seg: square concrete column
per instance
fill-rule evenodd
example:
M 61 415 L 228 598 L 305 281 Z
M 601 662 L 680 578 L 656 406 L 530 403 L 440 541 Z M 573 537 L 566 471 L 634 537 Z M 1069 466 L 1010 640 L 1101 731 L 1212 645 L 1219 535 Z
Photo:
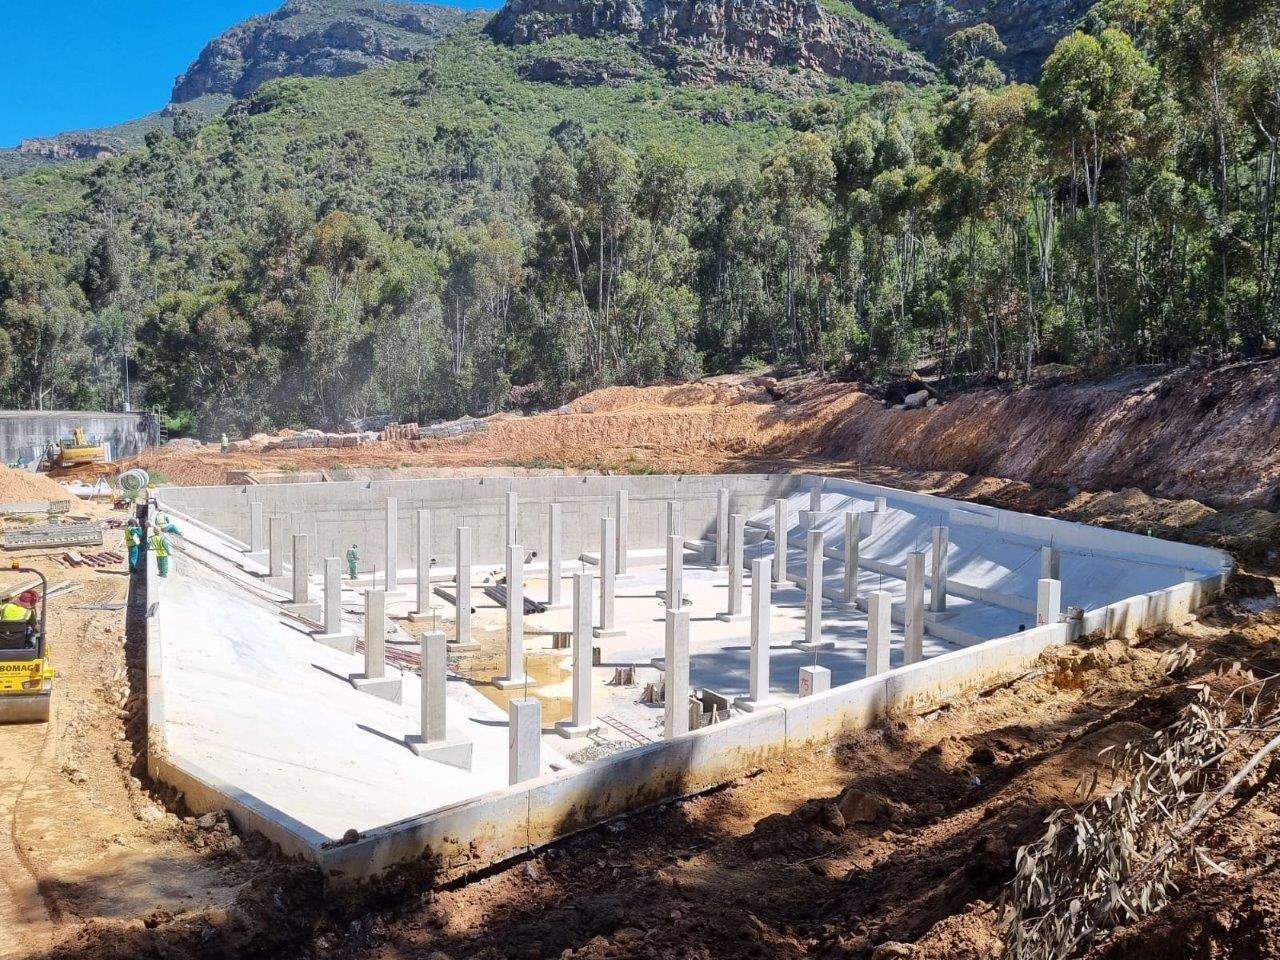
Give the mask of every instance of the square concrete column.
M 718 488 L 717 495 L 715 564 L 717 569 L 726 569 L 728 562 L 728 533 L 730 510 L 730 496 L 728 488 Z
M 674 534 L 666 537 L 666 587 L 662 593 L 667 609 L 682 609 L 683 591 L 683 564 L 684 542 L 682 536 Z
M 809 510 L 811 514 L 820 514 L 822 511 L 822 491 L 820 487 L 816 487 L 810 490 L 810 495 Z
M 415 530 L 416 552 L 415 564 L 416 584 L 416 606 L 411 618 L 424 619 L 430 617 L 432 605 L 431 581 L 432 554 L 430 510 L 418 508 L 415 512 Z
M 407 738 L 408 745 L 415 755 L 465 769 L 471 769 L 472 741 L 459 737 L 449 738 L 446 725 L 447 643 L 445 633 L 431 630 L 421 634 L 421 678 L 420 733 Z
M 802 698 L 830 691 L 831 681 L 830 669 L 816 665 L 802 667 L 799 672 L 798 696 Z
M 666 535 L 678 535 L 683 536 L 683 517 L 682 506 L 679 501 L 674 500 L 666 501 Z
M 887 499 L 883 496 L 876 496 L 874 499 L 874 512 L 877 513 L 882 514 L 887 512 Z
M 904 664 L 911 664 L 923 661 L 925 555 L 922 551 L 908 553 L 906 565 L 906 585 L 904 623 Z
M 733 514 L 730 519 L 729 528 L 729 574 L 727 608 L 725 612 L 717 614 L 717 618 L 725 622 L 737 622 L 746 620 L 749 616 L 745 609 L 744 594 L 744 571 L 745 517 L 740 514 Z
M 292 599 L 294 604 L 308 604 L 309 594 L 308 588 L 309 584 L 308 576 L 310 564 L 308 538 L 305 534 L 295 534 L 292 539 Z
M 356 638 L 354 634 L 343 629 L 341 613 L 342 570 L 343 562 L 340 557 L 327 557 L 324 561 L 323 632 L 313 634 L 313 640 L 348 654 L 354 654 L 356 647 Z
M 269 552 L 268 573 L 271 578 L 282 578 L 284 573 L 284 518 L 280 516 L 269 517 L 269 541 L 268 546 Z
M 1061 582 L 1054 579 L 1044 578 L 1037 581 L 1036 618 L 1037 626 L 1058 623 L 1061 615 Z
M 664 662 L 664 732 L 665 739 L 672 739 L 689 732 L 690 663 L 689 658 L 689 611 L 668 609 L 666 615 Z
M 560 609 L 564 607 L 562 599 L 562 574 L 561 570 L 562 554 L 562 509 L 560 503 L 551 503 L 548 508 L 548 548 L 547 552 L 548 572 L 548 601 L 547 605 L 549 609 Z
M 535 698 L 513 698 L 509 705 L 509 781 L 512 785 L 536 778 L 540 773 L 541 719 L 541 702 Z
M 736 698 L 736 705 L 749 712 L 776 703 L 770 692 L 771 593 L 770 559 L 766 557 L 752 560 L 751 591 L 751 639 L 749 669 L 749 689 L 747 697 Z
M 586 736 L 600 727 L 593 722 L 592 701 L 592 604 L 593 575 L 589 573 L 580 573 L 573 576 L 572 697 L 572 718 L 556 723 L 556 731 L 564 738 L 576 738 Z
M 774 559 L 771 565 L 774 585 L 780 587 L 786 583 L 787 573 L 787 559 L 789 539 L 788 512 L 788 501 L 784 498 L 774 500 L 774 524 L 773 528 L 774 550 Z
M 932 568 L 930 602 L 930 610 L 934 612 L 946 611 L 946 595 L 948 571 L 949 529 L 945 526 L 933 527 L 932 542 Z
M 823 534 L 821 530 L 810 530 L 807 535 L 807 561 L 805 583 L 805 632 L 803 641 L 797 641 L 794 645 L 801 649 L 809 651 L 830 648 L 834 644 L 822 642 L 822 604 L 824 549 L 823 544 Z
M 514 492 L 507 492 L 505 499 L 504 524 L 504 547 L 520 542 L 518 521 L 519 513 L 519 501 L 518 494 Z
M 396 498 L 387 498 L 386 503 L 385 561 L 386 565 L 386 573 L 385 588 L 388 592 L 395 591 L 398 587 L 398 502 Z
M 856 603 L 859 566 L 860 560 L 861 514 L 853 511 L 846 511 L 844 517 L 844 546 L 842 603 L 851 607 Z
M 892 596 L 888 591 L 873 591 L 868 596 L 868 617 L 866 653 L 866 676 L 871 677 L 886 672 L 890 669 L 892 628 L 891 624 Z
M 250 515 L 249 524 L 249 553 L 260 553 L 264 551 L 266 542 L 265 535 L 264 510 L 263 504 L 259 501 L 254 501 L 249 504 Z
M 1045 579 L 1061 580 L 1061 555 L 1059 549 L 1049 546 L 1043 546 L 1041 550 L 1041 569 L 1040 578 Z
M 456 528 L 455 539 L 455 592 L 456 608 L 455 634 L 453 645 L 454 650 L 478 650 L 480 645 L 471 640 L 471 531 L 469 527 L 464 526 Z
M 384 590 L 370 589 L 365 591 L 364 656 L 364 666 L 363 673 L 351 677 L 351 682 L 358 690 L 397 703 L 401 701 L 401 681 L 397 678 L 386 677 L 385 656 L 386 618 L 386 594 Z
M 493 684 L 502 690 L 527 684 L 528 680 L 524 668 L 525 647 L 523 622 L 524 610 L 524 551 L 521 545 L 510 545 L 507 549 L 506 580 L 507 598 L 506 609 L 507 631 L 506 658 L 506 674 L 492 680 Z
M 598 638 L 612 638 L 624 636 L 626 632 L 615 627 L 616 520 L 611 517 L 603 517 L 601 521 L 601 528 L 599 557 L 600 581 L 600 623 L 593 635 Z
M 616 528 L 616 555 L 615 576 L 628 576 L 628 564 L 629 494 L 627 490 L 623 489 L 616 492 L 616 506 L 615 510 Z

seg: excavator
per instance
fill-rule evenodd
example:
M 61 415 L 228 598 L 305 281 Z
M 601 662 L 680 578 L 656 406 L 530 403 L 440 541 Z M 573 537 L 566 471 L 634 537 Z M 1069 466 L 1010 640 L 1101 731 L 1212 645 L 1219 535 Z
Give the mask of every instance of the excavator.
M 51 708 L 54 672 L 50 659 L 50 652 L 46 629 L 47 579 L 38 570 L 19 566 L 16 559 L 9 569 L 12 573 L 34 574 L 40 581 L 38 615 L 29 621 L 0 621 L 0 724 L 49 722 Z
M 89 438 L 82 427 L 75 427 L 70 438 L 64 437 L 49 443 L 45 453 L 43 465 L 51 477 L 66 477 L 92 479 L 113 474 L 114 469 L 107 459 L 107 451 L 104 445 Z

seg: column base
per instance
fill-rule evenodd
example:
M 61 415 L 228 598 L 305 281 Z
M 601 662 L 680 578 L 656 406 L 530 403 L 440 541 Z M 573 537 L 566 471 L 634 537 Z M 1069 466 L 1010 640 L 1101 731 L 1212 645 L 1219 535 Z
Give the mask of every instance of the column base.
M 351 675 L 350 680 L 353 687 L 359 691 L 397 704 L 401 703 L 402 695 L 402 681 L 397 678 L 367 678 L 362 675 Z
M 555 723 L 554 728 L 556 733 L 560 736 L 567 739 L 576 739 L 586 737 L 600 730 L 601 726 L 597 724 L 591 724 L 580 726 L 573 725 L 572 721 L 566 720 Z
M 350 633 L 315 633 L 311 635 L 314 641 L 346 654 L 354 654 L 356 650 L 357 637 Z
M 716 614 L 716 619 L 723 622 L 730 623 L 736 623 L 750 620 L 751 616 L 750 613 L 744 613 L 732 614 L 723 612 Z
M 480 643 L 472 641 L 458 642 L 446 640 L 446 649 L 448 653 L 453 653 L 472 652 L 479 651 L 483 647 Z
M 593 629 L 593 637 L 597 639 L 615 639 L 625 637 L 627 633 L 626 629 L 616 628 L 606 628 L 598 627 Z
M 290 603 L 282 604 L 282 609 L 288 613 L 306 620 L 318 623 L 322 623 L 322 608 L 320 603 L 312 602 L 304 603 Z
M 780 706 L 781 702 L 779 699 L 771 697 L 761 700 L 755 700 L 749 697 L 739 697 L 734 699 L 734 706 L 742 711 L 750 713 L 772 707 Z
M 253 564 L 262 567 L 266 567 L 269 559 L 269 555 L 267 551 L 249 551 L 242 554 L 242 566 L 246 563 Z
M 792 643 L 792 647 L 807 652 L 816 652 L 832 650 L 836 647 L 834 641 L 822 641 L 812 642 L 799 640 Z
M 545 609 L 548 611 L 554 611 L 570 609 L 572 604 L 568 602 L 561 601 L 561 602 L 552 603 L 548 602 L 544 603 Z
M 444 740 L 427 742 L 417 735 L 406 736 L 406 745 L 416 756 L 468 771 L 472 770 L 473 742 L 460 738 L 448 738 Z
M 503 690 L 521 688 L 527 685 L 535 685 L 531 677 L 523 676 L 505 677 L 496 677 L 491 679 L 492 685 Z

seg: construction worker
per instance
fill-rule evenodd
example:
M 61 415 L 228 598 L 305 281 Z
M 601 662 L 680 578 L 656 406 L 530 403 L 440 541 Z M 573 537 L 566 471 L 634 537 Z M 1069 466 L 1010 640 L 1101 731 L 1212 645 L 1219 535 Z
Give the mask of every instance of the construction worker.
M 348 566 L 349 576 L 350 580 L 355 580 L 357 575 L 357 567 L 359 560 L 358 548 L 356 544 L 352 544 L 351 548 L 346 553 L 346 561 Z
M 221 434 L 220 441 L 220 452 L 225 455 L 229 450 L 229 440 L 225 431 Z
M 170 533 L 181 536 L 181 531 L 171 520 L 166 513 L 158 513 L 154 522 L 157 529 L 165 533 Z
M 163 578 L 168 575 L 171 545 L 162 528 L 158 524 L 154 529 L 149 541 L 151 551 L 156 557 L 158 575 Z
M 37 592 L 33 590 L 26 590 L 0 607 L 0 620 L 9 623 L 26 623 L 26 640 L 30 642 L 34 632 L 35 620 L 35 607 L 39 599 Z
M 136 517 L 131 517 L 128 521 L 124 530 L 124 539 L 128 552 L 128 568 L 131 573 L 137 570 L 140 548 L 144 533 L 140 523 Z

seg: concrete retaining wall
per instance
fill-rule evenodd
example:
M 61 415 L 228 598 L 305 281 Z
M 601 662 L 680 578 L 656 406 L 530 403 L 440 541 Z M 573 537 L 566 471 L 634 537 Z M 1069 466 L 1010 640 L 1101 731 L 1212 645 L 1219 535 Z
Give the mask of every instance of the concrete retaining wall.
M 138 412 L 130 413 L 59 411 L 0 411 L 0 455 L 7 464 L 24 457 L 31 460 L 42 453 L 50 440 L 70 435 L 76 427 L 82 427 L 91 436 L 96 436 L 109 445 L 112 458 L 119 459 L 137 454 L 157 441 L 155 423 L 151 414 Z

